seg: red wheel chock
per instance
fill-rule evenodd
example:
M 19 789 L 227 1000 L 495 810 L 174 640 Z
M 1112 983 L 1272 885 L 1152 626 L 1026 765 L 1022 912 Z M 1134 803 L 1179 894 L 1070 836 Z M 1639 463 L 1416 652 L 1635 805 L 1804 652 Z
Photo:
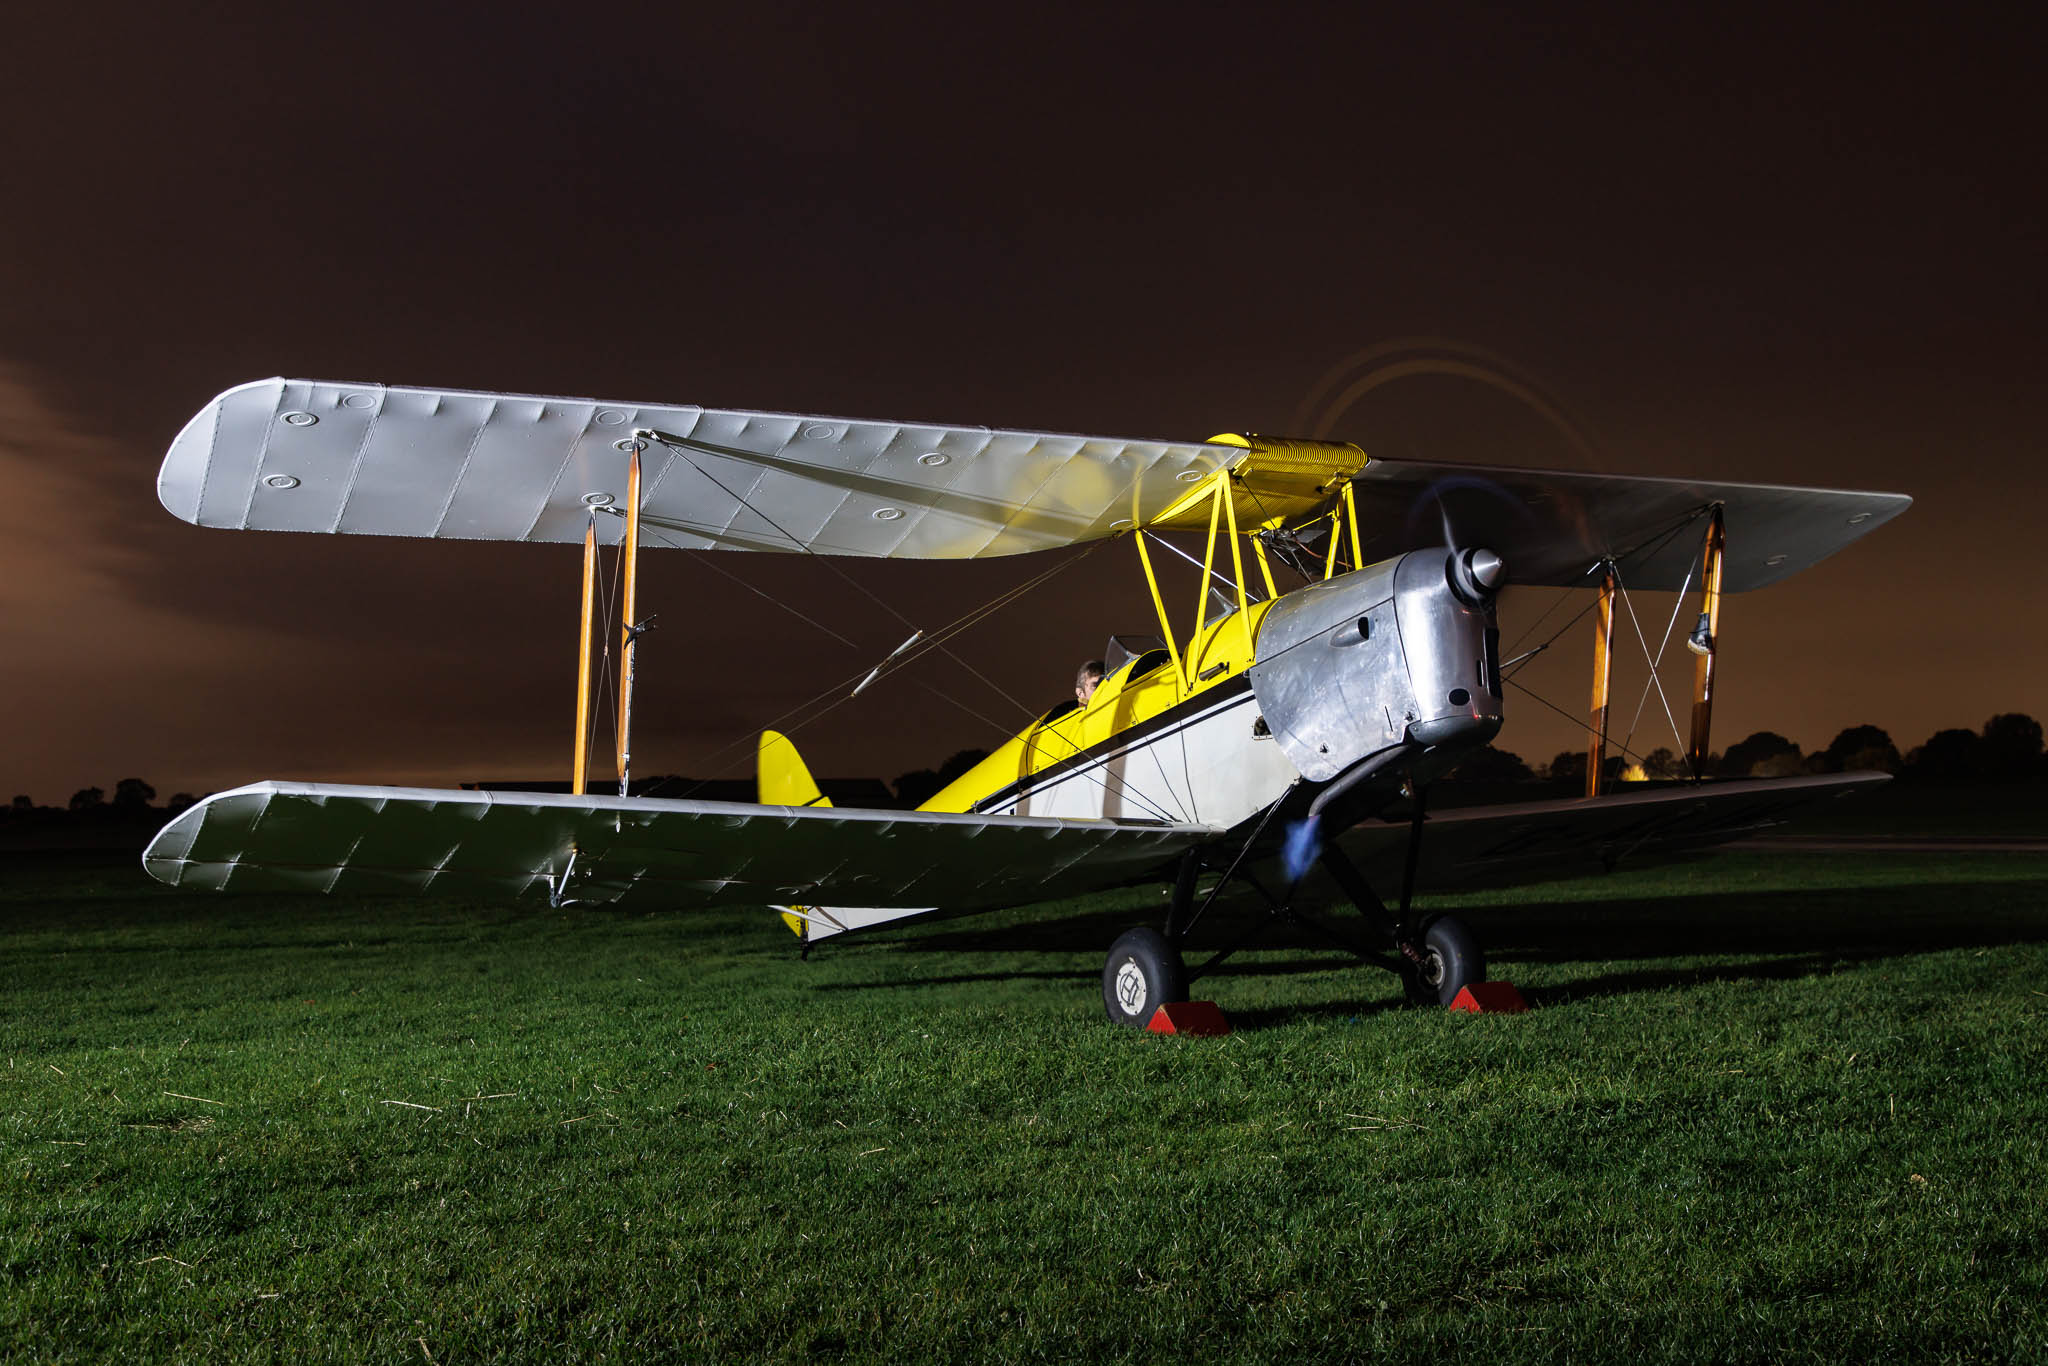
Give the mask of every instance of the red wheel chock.
M 1147 1027 L 1151 1033 L 1204 1037 L 1228 1035 L 1231 1031 L 1226 1019 L 1215 1003 L 1207 1001 L 1167 1002 L 1156 1009 Z
M 1518 990 L 1510 983 L 1502 981 L 1487 981 L 1467 985 L 1460 990 L 1446 1009 L 1453 1012 L 1514 1014 L 1527 1012 L 1528 1006 Z

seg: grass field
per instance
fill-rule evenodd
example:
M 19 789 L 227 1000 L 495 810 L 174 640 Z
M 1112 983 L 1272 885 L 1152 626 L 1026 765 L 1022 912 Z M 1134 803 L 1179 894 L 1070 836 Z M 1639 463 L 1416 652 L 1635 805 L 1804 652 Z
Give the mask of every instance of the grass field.
M 1238 1026 L 1228 1040 L 1166 1040 L 1114 1030 L 1099 1017 L 1099 956 L 1120 928 L 1156 916 L 1156 893 L 1097 898 L 1042 914 L 945 923 L 797 958 L 788 933 L 758 913 L 645 915 L 473 905 L 176 896 L 124 861 L 20 857 L 0 867 L 0 1359 L 37 1360 L 910 1360 L 1301 1361 L 1374 1359 L 1775 1361 L 2048 1360 L 2048 856 L 1755 853 L 1473 898 L 1496 974 L 1518 982 L 1536 1009 L 1512 1018 L 1401 1009 L 1393 980 L 1309 948 L 1247 954 L 1203 984 Z

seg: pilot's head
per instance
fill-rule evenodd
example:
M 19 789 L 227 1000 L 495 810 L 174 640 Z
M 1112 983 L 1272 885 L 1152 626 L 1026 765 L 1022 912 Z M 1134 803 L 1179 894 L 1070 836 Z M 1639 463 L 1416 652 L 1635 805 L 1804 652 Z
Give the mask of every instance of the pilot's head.
M 1075 681 L 1075 696 L 1078 703 L 1086 705 L 1104 677 L 1104 666 L 1101 660 L 1091 660 L 1081 666 L 1077 673 Z

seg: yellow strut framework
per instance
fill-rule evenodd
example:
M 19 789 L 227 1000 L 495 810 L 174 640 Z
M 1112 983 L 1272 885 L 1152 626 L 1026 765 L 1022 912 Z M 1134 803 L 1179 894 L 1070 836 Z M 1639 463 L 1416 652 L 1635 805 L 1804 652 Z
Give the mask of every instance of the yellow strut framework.
M 1220 575 L 1217 563 L 1219 535 L 1228 539 L 1235 620 L 1218 626 L 1239 638 L 1237 652 L 1249 659 L 1253 648 L 1248 573 L 1239 537 L 1252 536 L 1253 565 L 1270 601 L 1280 596 L 1262 533 L 1285 530 L 1286 515 L 1267 516 L 1273 503 L 1299 511 L 1303 498 L 1322 497 L 1327 507 L 1293 530 L 1298 532 L 1327 522 L 1329 541 L 1323 565 L 1323 579 L 1336 577 L 1338 556 L 1348 537 L 1349 568 L 1363 563 L 1363 546 L 1351 477 L 1367 462 L 1363 452 L 1352 446 L 1327 443 L 1281 441 L 1228 434 L 1211 439 L 1217 444 L 1241 446 L 1247 453 L 1230 465 L 1217 467 L 1133 534 L 1168 653 L 1184 694 L 1198 686 L 1197 644 L 1207 628 L 1212 581 Z M 1201 579 L 1189 652 L 1181 652 L 1146 542 L 1148 530 L 1206 530 Z M 1248 498 L 1264 519 L 1248 533 L 1240 520 L 1239 493 Z

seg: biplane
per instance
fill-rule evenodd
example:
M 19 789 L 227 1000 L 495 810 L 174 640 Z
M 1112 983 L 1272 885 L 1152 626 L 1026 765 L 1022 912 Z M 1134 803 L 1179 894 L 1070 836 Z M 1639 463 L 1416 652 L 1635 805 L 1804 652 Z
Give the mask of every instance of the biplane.
M 1379 459 L 1350 444 L 1241 434 L 1174 442 L 273 378 L 227 390 L 191 419 L 170 447 L 157 486 L 168 510 L 202 527 L 583 545 L 585 550 L 575 742 L 566 794 L 262 782 L 210 796 L 168 822 L 143 855 L 147 871 L 173 886 L 230 890 L 481 895 L 674 907 L 744 903 L 779 910 L 805 944 L 910 919 L 1027 904 L 1150 881 L 1171 889 L 1162 926 L 1134 928 L 1111 945 L 1102 978 L 1108 1017 L 1139 1025 L 1238 947 L 1229 943 L 1191 970 L 1184 951 L 1223 889 L 1263 898 L 1273 918 L 1298 919 L 1315 894 L 1349 901 L 1365 916 L 1366 934 L 1337 936 L 1362 959 L 1397 973 L 1414 999 L 1445 1002 L 1485 974 L 1484 951 L 1463 922 L 1416 912 L 1418 884 L 1477 875 L 1517 875 L 1713 844 L 1772 823 L 1793 807 L 1883 780 L 1863 773 L 1601 792 L 1614 597 L 1631 589 L 1699 596 L 1690 760 L 1695 778 L 1707 751 L 1722 595 L 1765 587 L 1838 551 L 1910 505 L 1895 494 Z M 1128 543 L 1157 615 L 1145 632 L 1113 637 L 1094 690 L 1046 711 L 915 810 L 833 808 L 785 734 L 760 735 L 757 804 L 631 794 L 631 718 L 638 619 L 632 569 L 643 547 L 938 560 L 1015 556 L 1116 538 Z M 1504 719 L 1499 597 L 1508 584 L 1582 587 L 1597 595 L 1592 735 L 1585 797 L 1430 813 L 1429 785 L 1495 737 Z M 617 795 L 588 790 L 594 585 L 601 547 L 624 568 L 618 620 Z M 1199 561 L 1200 585 L 1178 621 L 1158 571 L 1165 553 Z M 861 679 L 862 688 L 936 644 L 918 633 Z

